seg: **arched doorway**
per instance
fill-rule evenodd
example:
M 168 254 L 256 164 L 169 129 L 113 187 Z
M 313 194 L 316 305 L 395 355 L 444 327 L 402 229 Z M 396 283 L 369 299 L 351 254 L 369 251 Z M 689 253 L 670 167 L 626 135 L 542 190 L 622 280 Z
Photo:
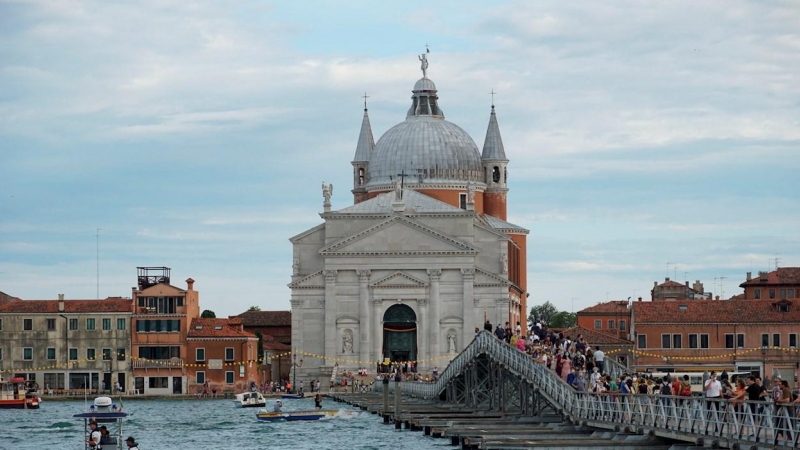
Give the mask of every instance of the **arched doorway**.
M 417 359 L 417 336 L 416 315 L 412 308 L 406 305 L 400 304 L 396 304 L 387 309 L 384 315 L 383 322 L 383 356 L 391 361 L 412 361 Z

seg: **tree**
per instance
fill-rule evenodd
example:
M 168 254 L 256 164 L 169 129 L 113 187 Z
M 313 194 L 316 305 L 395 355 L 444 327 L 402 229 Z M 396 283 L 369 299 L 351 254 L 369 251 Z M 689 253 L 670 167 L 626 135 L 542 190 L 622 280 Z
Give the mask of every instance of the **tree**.
M 577 314 L 565 311 L 560 311 L 555 314 L 549 321 L 549 326 L 555 328 L 570 328 L 576 325 L 576 315 Z
M 251 306 L 250 306 L 247 311 L 261 311 L 261 308 L 259 306 L 255 305 Z
M 263 359 L 264 354 L 263 341 L 263 335 L 261 331 L 256 329 L 255 334 L 258 338 L 257 349 L 258 358 L 259 362 L 264 360 Z
M 537 318 L 544 324 L 549 325 L 550 320 L 558 313 L 558 309 L 554 305 L 548 301 L 540 305 L 535 306 L 531 307 L 530 313 L 528 317 L 528 321 L 530 328 L 534 325 Z
M 216 314 L 213 311 L 209 310 L 204 310 L 201 314 L 201 318 L 216 318 Z

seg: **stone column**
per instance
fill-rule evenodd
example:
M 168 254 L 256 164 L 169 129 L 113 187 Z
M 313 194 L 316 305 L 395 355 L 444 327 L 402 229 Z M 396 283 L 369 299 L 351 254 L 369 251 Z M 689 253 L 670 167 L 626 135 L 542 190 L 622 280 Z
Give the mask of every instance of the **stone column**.
M 383 360 L 383 355 L 381 354 L 382 346 L 382 335 L 383 329 L 382 325 L 381 308 L 382 300 L 378 299 L 372 299 L 373 321 L 372 325 L 373 329 L 373 336 L 372 341 L 373 351 L 373 355 L 371 359 L 374 362 L 378 362 Z M 374 367 L 370 369 L 374 370 Z
M 509 306 L 510 298 L 508 296 L 497 299 L 497 309 L 496 307 L 497 324 L 502 326 L 505 322 L 509 320 Z M 517 324 L 513 324 L 512 329 L 515 325 Z
M 370 336 L 369 295 L 368 284 L 371 272 L 368 268 L 364 270 L 356 270 L 359 277 L 359 359 L 364 362 L 370 361 L 370 351 L 369 344 Z
M 471 341 L 474 324 L 469 323 L 473 318 L 472 310 L 474 303 L 474 284 L 473 286 L 475 269 L 473 268 L 462 268 L 463 287 L 462 314 L 463 325 L 461 342 L 455 350 L 460 351 Z
M 427 309 L 428 299 L 422 298 L 417 300 L 419 308 L 419 314 L 417 318 L 418 339 L 419 339 L 418 345 L 417 360 L 425 360 L 429 358 L 428 336 L 426 319 L 427 317 Z M 428 366 L 427 361 L 423 365 Z
M 337 270 L 324 270 L 323 272 L 325 279 L 325 292 L 324 303 L 325 321 L 324 328 L 325 342 L 324 346 L 325 350 L 325 358 L 324 366 L 333 366 L 335 362 L 334 359 L 337 353 L 338 339 L 336 331 L 336 284 Z
M 439 295 L 441 271 L 440 269 L 427 269 L 430 281 L 430 323 L 428 324 L 429 330 L 428 329 L 430 339 L 428 344 L 430 349 L 429 356 L 433 358 L 441 356 L 440 349 L 441 334 L 440 329 L 440 315 L 441 307 Z

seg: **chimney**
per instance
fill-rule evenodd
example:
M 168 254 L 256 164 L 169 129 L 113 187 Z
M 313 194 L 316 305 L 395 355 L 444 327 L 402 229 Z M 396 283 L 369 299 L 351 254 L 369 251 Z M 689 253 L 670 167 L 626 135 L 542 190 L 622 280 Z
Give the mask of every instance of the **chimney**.
M 658 286 L 658 282 L 656 281 L 654 281 L 654 288 Z
M 715 300 L 720 300 L 720 296 L 718 294 L 715 298 Z
M 689 285 L 689 281 L 685 281 L 685 285 L 688 289 L 690 287 Z
M 641 302 L 642 301 L 642 297 L 640 297 L 642 296 L 638 297 L 638 301 Z
M 747 272 L 746 275 L 746 281 L 751 281 L 752 277 L 752 273 L 751 272 Z
M 58 294 L 58 310 L 59 312 L 63 312 L 65 311 L 64 294 Z
M 670 280 L 670 278 L 669 277 L 665 277 L 665 282 L 669 282 Z
M 187 285 L 187 289 L 188 291 L 192 291 L 193 289 L 193 285 L 195 281 L 191 278 L 188 278 L 186 281 Z

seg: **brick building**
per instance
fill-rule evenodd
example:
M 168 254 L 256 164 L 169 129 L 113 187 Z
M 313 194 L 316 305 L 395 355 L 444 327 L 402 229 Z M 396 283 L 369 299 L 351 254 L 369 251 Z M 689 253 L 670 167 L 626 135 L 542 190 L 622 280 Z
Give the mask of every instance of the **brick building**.
M 800 267 L 788 267 L 786 268 L 780 268 L 771 272 L 759 272 L 759 276 L 754 279 L 748 271 L 746 281 L 740 285 L 744 290 L 744 298 L 748 300 L 770 300 L 795 299 L 800 298 Z
M 133 312 L 131 331 L 132 373 L 134 380 L 133 388 L 139 393 L 158 395 L 188 393 L 188 380 L 184 368 L 184 363 L 188 355 L 187 338 L 191 322 L 200 316 L 199 301 L 199 293 L 193 289 L 194 279 L 186 279 L 187 287 L 183 289 L 170 284 L 170 269 L 166 267 L 138 267 L 137 287 L 133 288 L 132 302 Z
M 777 370 L 785 379 L 794 380 L 800 354 L 798 350 L 798 335 L 800 331 L 800 299 L 781 299 L 769 301 L 735 300 L 719 301 L 708 301 L 634 302 L 632 306 L 631 331 L 638 355 L 633 364 L 637 370 L 668 371 L 700 371 L 712 369 L 723 370 L 750 371 L 771 377 Z
M 704 291 L 703 283 L 698 280 L 690 287 L 688 280 L 684 284 L 665 278 L 665 282 L 658 284 L 658 282 L 654 282 L 654 286 L 651 292 L 651 301 L 675 301 L 698 300 L 708 300 L 712 299 L 712 293 Z
M 207 382 L 212 388 L 216 388 L 220 391 L 232 390 L 239 392 L 246 391 L 251 382 L 260 383 L 259 364 L 257 357 L 258 338 L 252 333 L 245 331 L 241 319 L 237 318 L 220 319 L 216 318 L 196 318 L 192 320 L 187 337 L 187 370 L 189 392 L 195 392 Z
M 67 389 L 100 388 L 103 382 L 109 390 L 118 380 L 125 391 L 128 386 L 131 308 L 131 300 L 116 297 L 99 300 L 79 300 L 65 299 L 61 293 L 58 300 L 15 300 L 0 306 L 0 369 L 36 382 L 43 388 L 48 386 L 55 391 Z
M 242 321 L 245 331 L 252 333 L 260 338 L 262 351 L 258 357 L 265 363 L 269 365 L 269 369 L 262 369 L 262 381 L 276 381 L 289 378 L 292 361 L 290 353 L 292 349 L 291 344 L 291 311 L 247 311 L 231 318 L 237 318 Z
M 628 329 L 631 321 L 630 318 L 631 314 L 628 301 L 624 300 L 614 300 L 609 302 L 601 303 L 584 309 L 576 313 L 576 321 L 578 326 L 586 329 L 593 330 L 613 335 L 620 339 L 624 340 L 628 339 Z

